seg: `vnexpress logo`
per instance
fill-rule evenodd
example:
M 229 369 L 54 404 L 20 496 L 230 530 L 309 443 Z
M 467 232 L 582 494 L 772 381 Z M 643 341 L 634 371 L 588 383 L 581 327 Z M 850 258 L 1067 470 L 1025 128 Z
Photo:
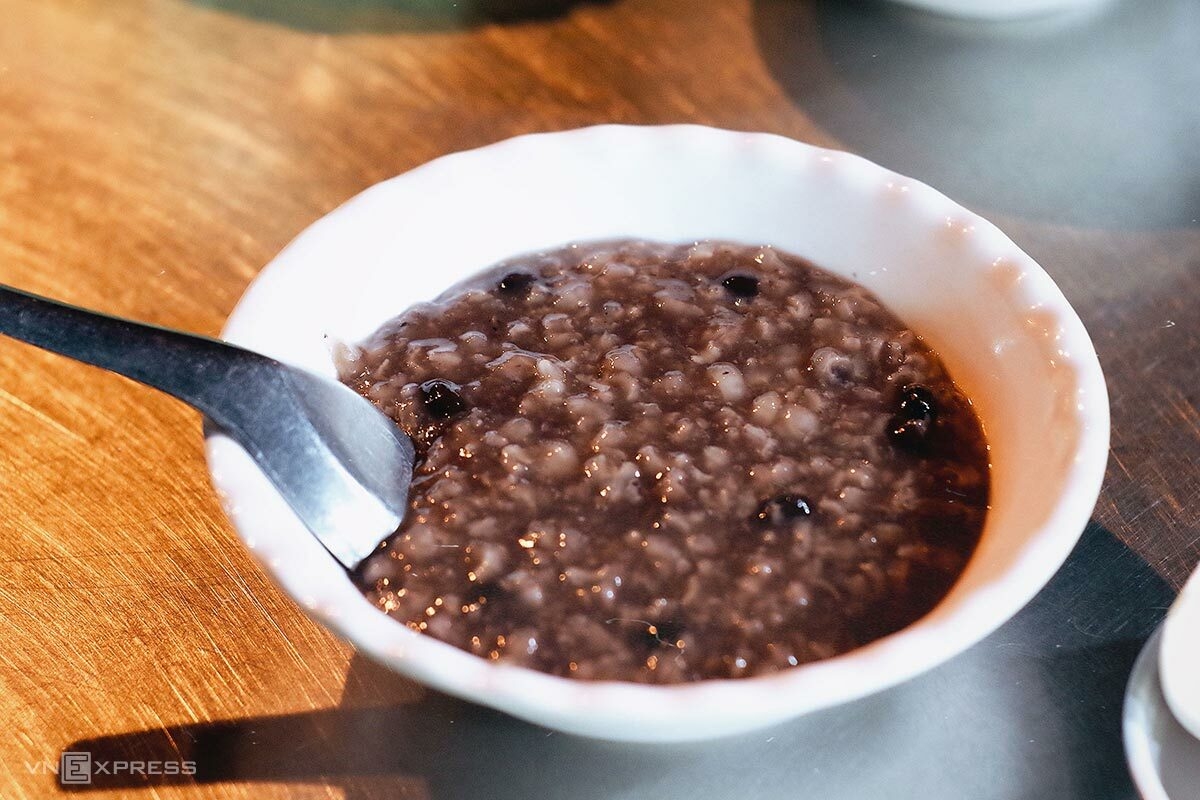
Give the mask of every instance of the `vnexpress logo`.
M 91 752 L 65 751 L 61 754 L 58 776 L 60 784 L 65 786 L 74 785 L 90 785 L 92 781 L 92 756 Z
M 95 759 L 90 751 L 63 751 L 58 762 L 44 760 L 24 763 L 29 774 L 55 774 L 61 786 L 89 786 L 122 776 L 138 776 L 147 783 L 160 782 L 164 779 L 179 778 L 194 778 L 198 773 L 198 763 L 191 760 L 110 760 Z

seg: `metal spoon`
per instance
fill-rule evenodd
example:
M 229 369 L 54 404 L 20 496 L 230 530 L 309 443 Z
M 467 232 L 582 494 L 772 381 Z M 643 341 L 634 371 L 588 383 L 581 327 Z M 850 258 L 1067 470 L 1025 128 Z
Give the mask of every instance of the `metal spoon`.
M 0 334 L 112 371 L 168 393 L 202 411 L 211 425 L 243 446 L 295 512 L 326 549 L 349 570 L 354 568 L 397 528 L 404 517 L 414 459 L 413 444 L 397 425 L 364 399 L 345 386 L 253 352 L 206 337 L 130 321 L 67 305 L 0 284 Z

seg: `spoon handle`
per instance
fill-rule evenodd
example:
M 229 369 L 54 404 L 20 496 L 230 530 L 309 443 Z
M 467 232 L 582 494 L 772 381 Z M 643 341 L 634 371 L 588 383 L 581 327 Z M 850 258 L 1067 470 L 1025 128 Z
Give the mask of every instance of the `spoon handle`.
M 415 453 L 411 442 L 393 422 L 346 386 L 264 356 L 217 340 L 105 315 L 54 301 L 0 284 L 0 333 L 45 349 L 117 373 L 168 393 L 200 410 L 216 430 L 236 440 L 249 454 L 304 523 L 339 561 L 351 570 L 403 521 Z
M 192 405 L 222 427 L 236 426 L 236 420 L 229 418 L 233 387 L 246 385 L 245 375 L 280 367 L 278 363 L 264 356 L 209 338 L 119 318 L 65 304 L 0 284 L 0 333 L 56 353 L 115 372 L 168 393 Z

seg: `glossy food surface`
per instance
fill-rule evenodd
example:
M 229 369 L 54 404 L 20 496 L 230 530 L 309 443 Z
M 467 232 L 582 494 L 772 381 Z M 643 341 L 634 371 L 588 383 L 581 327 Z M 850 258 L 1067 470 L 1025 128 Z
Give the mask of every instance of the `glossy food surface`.
M 981 532 L 988 495 L 987 453 L 978 420 L 936 356 L 867 290 L 775 249 L 707 242 L 687 246 L 623 241 L 580 245 L 511 260 L 392 321 L 343 363 L 343 378 L 389 413 L 415 438 L 421 455 L 407 522 L 386 548 L 367 562 L 358 577 L 373 602 L 412 627 L 480 655 L 573 677 L 662 683 L 766 673 L 844 652 L 904 626 L 930 610 L 960 574 Z

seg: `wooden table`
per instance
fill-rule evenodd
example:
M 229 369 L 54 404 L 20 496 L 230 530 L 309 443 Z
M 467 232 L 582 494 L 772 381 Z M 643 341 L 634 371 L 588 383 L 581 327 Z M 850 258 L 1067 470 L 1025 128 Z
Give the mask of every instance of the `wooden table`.
M 1 0 L 0 5 L 0 282 L 114 313 L 215 335 L 254 273 L 302 228 L 364 187 L 445 153 L 523 133 L 607 122 L 693 122 L 773 132 L 862 154 L 934 184 L 999 223 L 1058 280 L 1092 332 L 1108 376 L 1114 419 L 1112 456 L 1092 535 L 1128 545 L 1144 572 L 1130 593 L 1157 574 L 1177 588 L 1200 555 L 1200 313 L 1200 176 L 1194 157 L 1200 138 L 1200 20 L 1187 0 L 1130 5 L 1072 26 L 979 31 L 892 13 L 880 6 L 782 0 L 632 0 L 578 4 L 529 19 L 530 3 L 421 0 Z M 423 691 L 370 665 L 301 614 L 244 553 L 213 498 L 201 453 L 199 418 L 182 405 L 117 377 L 3 339 L 0 343 L 0 673 L 0 797 L 43 797 L 59 791 L 47 768 L 77 741 L 88 739 L 97 759 L 198 758 L 206 781 L 98 779 L 94 797 L 456 797 L 426 759 L 441 746 L 424 739 L 419 715 L 404 735 L 376 722 Z M 569 792 L 567 768 L 548 756 L 545 796 L 637 797 L 636 782 Z M 403 768 L 356 757 L 349 741 L 371 753 L 392 745 L 416 755 Z M 423 708 L 470 715 L 447 700 L 425 698 Z M 517 739 L 536 747 L 531 728 Z

